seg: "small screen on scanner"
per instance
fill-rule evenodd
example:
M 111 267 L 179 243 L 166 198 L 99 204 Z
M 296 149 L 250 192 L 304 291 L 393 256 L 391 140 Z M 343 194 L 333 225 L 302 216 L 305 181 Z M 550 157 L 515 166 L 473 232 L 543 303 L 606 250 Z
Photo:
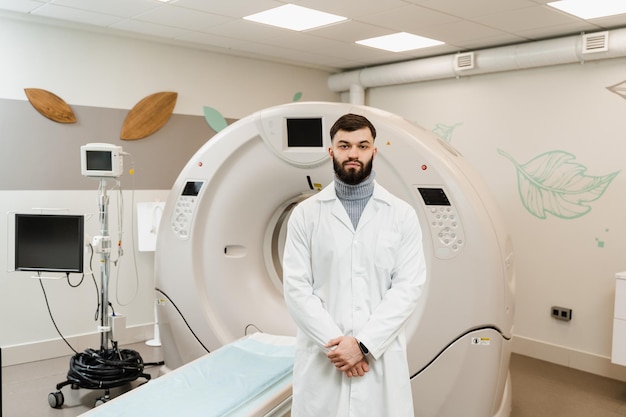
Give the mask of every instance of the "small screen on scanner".
M 323 147 L 322 118 L 291 118 L 287 120 L 287 143 L 288 147 Z
M 182 193 L 183 196 L 197 196 L 203 184 L 203 182 L 202 181 L 188 181 L 185 185 L 185 186 Z
M 426 205 L 447 206 L 451 205 L 443 189 L 439 188 L 418 188 L 419 191 Z

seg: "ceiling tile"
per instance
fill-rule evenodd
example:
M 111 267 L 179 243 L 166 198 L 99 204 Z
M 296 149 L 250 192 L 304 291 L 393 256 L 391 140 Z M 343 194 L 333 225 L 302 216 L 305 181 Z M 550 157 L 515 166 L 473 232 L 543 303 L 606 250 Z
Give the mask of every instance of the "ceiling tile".
M 488 37 L 482 38 L 469 39 L 457 41 L 454 45 L 459 47 L 459 52 L 493 48 L 494 47 L 522 43 L 528 41 L 528 38 L 516 35 L 505 33 L 500 33 L 500 34 Z
M 530 7 L 538 5 L 531 0 L 473 0 L 469 1 L 449 0 L 407 0 L 408 2 L 455 16 L 467 19 L 474 17 Z
M 281 6 L 284 2 L 269 0 L 256 0 L 252 1 L 248 0 L 210 1 L 205 0 L 178 0 L 172 5 L 179 7 L 202 11 L 229 17 L 239 18 L 266 10 Z
M 180 28 L 172 27 L 166 27 L 148 22 L 136 21 L 138 20 L 125 19 L 110 26 L 111 28 L 147 35 L 168 39 L 175 39 L 194 33 Z
M 196 11 L 169 5 L 165 5 L 162 7 L 156 8 L 142 14 L 134 17 L 136 20 L 191 30 L 198 30 L 228 22 L 231 18 L 226 17 L 204 12 Z
M 601 18 L 593 19 L 590 20 L 589 23 L 599 27 L 609 29 L 623 27 L 625 26 L 626 14 L 621 14 L 621 15 L 605 17 Z
M 40 1 L 28 0 L 0 0 L 0 9 L 5 10 L 18 12 L 27 13 L 37 8 L 42 6 L 44 3 Z
M 468 50 L 477 50 L 530 41 L 621 27 L 626 27 L 626 14 L 607 18 L 584 21 L 544 5 L 550 0 L 283 0 L 177 0 L 169 4 L 163 4 L 154 0 L 0 0 L 0 19 L 32 19 L 37 23 L 51 22 L 76 27 L 75 22 L 129 36 L 151 37 L 155 40 L 209 50 L 217 50 L 240 56 L 250 56 L 313 67 L 331 66 L 333 70 L 353 68 L 357 65 L 371 66 Z M 243 16 L 289 3 L 348 17 L 349 21 L 304 32 L 296 32 L 242 20 Z M 401 31 L 445 41 L 446 45 L 396 54 L 356 45 L 354 41 Z
M 72 8 L 51 4 L 47 4 L 31 13 L 34 15 L 42 16 L 90 25 L 105 27 L 119 21 L 119 17 Z
M 403 7 L 390 10 L 389 11 L 360 17 L 358 21 L 366 22 L 371 24 L 389 29 L 390 33 L 399 31 L 403 31 L 418 35 L 421 35 L 429 27 L 452 22 L 458 20 L 457 17 L 442 13 L 429 9 L 414 5 L 408 5 Z
M 356 44 L 348 44 L 339 42 L 335 42 L 332 48 L 321 49 L 311 51 L 318 54 L 322 54 L 338 58 L 342 56 L 352 60 L 360 60 L 360 61 L 372 59 L 374 58 L 382 62 L 391 62 L 402 58 L 399 54 L 391 52 Z
M 386 12 L 398 8 L 403 7 L 407 5 L 406 1 L 400 0 L 386 0 L 382 1 L 378 0 L 301 0 L 298 5 L 350 18 L 357 19 L 362 16 L 373 15 Z
M 595 32 L 601 30 L 600 28 L 589 23 L 582 22 L 572 23 L 564 25 L 557 25 L 518 31 L 520 35 L 531 41 L 543 40 L 544 39 L 574 35 L 577 35 L 583 32 Z
M 203 29 L 202 32 L 208 33 L 239 39 L 254 41 L 260 41 L 282 36 L 289 36 L 296 33 L 288 30 L 274 27 L 267 25 L 249 21 L 239 20 L 232 20 L 225 23 Z
M 382 28 L 371 24 L 359 22 L 351 20 L 333 25 L 331 25 L 307 32 L 313 35 L 331 39 L 343 41 L 351 43 L 356 41 L 389 34 L 389 29 Z
M 454 45 L 464 45 L 468 42 L 475 42 L 480 40 L 495 39 L 501 36 L 512 37 L 510 34 L 490 27 L 485 25 L 465 20 L 459 20 L 429 28 L 424 33 L 425 36 L 438 39 L 446 43 Z M 524 39 L 516 38 L 520 41 Z
M 518 31 L 551 26 L 564 25 L 580 22 L 581 20 L 576 18 L 554 10 L 548 6 L 537 5 L 532 7 L 510 11 L 499 12 L 474 18 L 474 20 L 487 26 L 502 30 L 511 33 Z
M 151 0 L 105 0 L 54 0 L 52 4 L 59 6 L 64 6 L 91 12 L 105 14 L 113 16 L 126 17 L 130 17 L 154 9 L 162 7 L 162 3 Z

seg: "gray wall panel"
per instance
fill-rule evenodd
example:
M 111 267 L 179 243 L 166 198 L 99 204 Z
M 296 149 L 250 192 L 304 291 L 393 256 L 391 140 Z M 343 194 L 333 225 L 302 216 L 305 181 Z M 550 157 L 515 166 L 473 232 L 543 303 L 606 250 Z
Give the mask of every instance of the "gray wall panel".
M 64 124 L 51 121 L 43 116 L 27 101 L 0 99 L 0 190 L 73 190 L 94 189 L 96 180 L 82 177 L 80 171 L 80 146 L 91 142 L 103 142 L 122 146 L 124 151 L 132 154 L 134 162 L 134 187 L 128 171 L 131 166 L 131 157 L 124 157 L 124 174 L 121 181 L 123 189 L 170 189 L 179 173 L 190 158 L 214 133 L 202 116 L 179 115 L 173 114 L 165 126 L 147 138 L 131 141 L 123 141 L 118 138 L 128 110 L 89 107 L 85 106 L 72 106 L 78 123 Z

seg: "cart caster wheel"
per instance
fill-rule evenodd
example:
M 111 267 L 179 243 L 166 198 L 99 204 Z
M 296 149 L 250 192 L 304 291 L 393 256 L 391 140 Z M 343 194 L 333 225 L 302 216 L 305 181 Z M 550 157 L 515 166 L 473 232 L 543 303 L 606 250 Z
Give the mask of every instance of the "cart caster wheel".
M 60 391 L 56 391 L 58 392 L 50 393 L 48 396 L 48 400 L 50 407 L 55 408 L 61 408 L 64 402 L 64 396 L 62 392 Z
M 97 399 L 95 403 L 94 407 L 97 407 L 104 404 L 105 403 L 109 401 L 109 399 L 103 397 L 98 399 Z

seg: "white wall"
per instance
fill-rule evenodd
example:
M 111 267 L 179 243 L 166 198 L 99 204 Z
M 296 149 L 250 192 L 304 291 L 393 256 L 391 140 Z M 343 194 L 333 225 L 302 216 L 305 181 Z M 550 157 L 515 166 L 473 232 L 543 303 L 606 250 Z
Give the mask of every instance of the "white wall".
M 3 63 L 0 69 L 0 97 L 25 100 L 24 88 L 42 88 L 57 94 L 69 104 L 128 109 L 132 108 L 139 100 L 150 94 L 161 91 L 178 91 L 178 99 L 174 112 L 180 114 L 201 115 L 203 106 L 207 105 L 217 109 L 227 118 L 241 118 L 259 109 L 292 101 L 294 94 L 301 91 L 303 100 L 337 100 L 337 96 L 327 89 L 328 72 L 229 56 L 121 37 L 105 36 L 99 33 L 64 29 L 59 27 L 2 19 L 0 27 L 0 55 Z
M 72 30 L 50 25 L 0 18 L 0 98 L 26 101 L 24 88 L 41 88 L 55 93 L 69 104 L 108 108 L 129 109 L 147 95 L 161 91 L 176 91 L 178 95 L 175 114 L 202 115 L 203 105 L 212 107 L 228 118 L 240 118 L 265 107 L 290 102 L 296 93 L 302 93 L 302 100 L 336 101 L 339 97 L 327 89 L 328 72 L 224 55 L 92 32 Z M 20 272 L 9 272 L 11 240 L 7 230 L 7 212 L 31 211 L 35 207 L 64 208 L 73 213 L 93 213 L 97 211 L 97 181 L 92 191 L 64 191 L 52 190 L 30 191 L 0 191 L 0 299 L 0 344 L 3 348 L 4 365 L 71 353 L 60 341 L 50 321 L 38 280 L 28 278 L 31 274 Z M 125 193 L 125 223 L 126 251 L 121 263 L 119 287 L 114 275 L 111 279 L 110 297 L 117 312 L 127 315 L 127 324 L 136 331 L 129 333 L 127 341 L 151 339 L 154 299 L 153 254 L 140 252 L 134 258 L 131 238 L 133 207 L 128 189 Z M 81 287 L 75 289 L 68 286 L 64 279 L 44 282 L 55 318 L 60 329 L 81 351 L 99 341 L 94 320 L 96 297 L 91 278 L 87 277 Z M 135 202 L 165 200 L 168 190 L 136 190 Z M 124 305 L 134 294 L 137 282 L 139 286 L 137 296 L 131 304 L 123 306 L 117 302 L 116 295 Z M 97 231 L 98 223 L 97 216 L 87 223 L 88 230 Z M 26 155 L 14 155 L 24 159 L 24 170 L 15 175 L 29 175 Z M 117 223 L 113 212 L 110 219 L 112 227 Z M 74 284 L 79 276 L 71 276 Z M 112 198 L 111 211 L 116 209 Z M 136 281 L 135 258 L 138 276 Z
M 370 89 L 368 93 L 368 104 L 400 115 L 438 133 L 450 133 L 448 139 L 484 177 L 501 207 L 513 239 L 517 272 L 515 334 L 515 350 L 519 353 L 610 376 L 624 378 L 623 368 L 610 365 L 615 272 L 626 270 L 626 116 L 626 100 L 605 88 L 626 81 L 625 58 L 578 64 Z M 596 190 L 597 200 L 581 204 L 592 208 L 585 214 L 575 218 L 547 212 L 545 219 L 534 215 L 524 207 L 518 185 L 517 168 L 499 150 L 506 152 L 522 165 L 548 152 L 563 151 L 572 154 L 571 164 L 579 164 L 581 175 L 599 177 L 617 173 L 603 193 L 590 182 L 585 184 Z M 574 173 L 575 165 L 562 165 L 549 176 L 558 189 L 579 190 L 586 180 Z M 573 320 L 568 323 L 550 318 L 550 308 L 554 305 L 573 308 Z M 583 193 L 559 194 L 574 200 Z M 536 200 L 549 207 L 548 197 Z

